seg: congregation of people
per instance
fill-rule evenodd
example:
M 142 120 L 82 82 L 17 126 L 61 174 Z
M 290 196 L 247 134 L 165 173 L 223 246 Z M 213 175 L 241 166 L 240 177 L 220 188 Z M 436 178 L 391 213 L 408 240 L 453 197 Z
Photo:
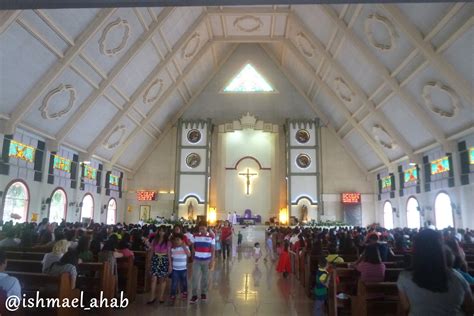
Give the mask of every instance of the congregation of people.
M 430 228 L 415 229 L 399 228 L 388 230 L 378 226 L 365 227 L 287 227 L 271 225 L 266 230 L 264 245 L 253 244 L 252 253 L 256 266 L 261 262 L 274 263 L 276 271 L 286 280 L 297 268 L 292 258 L 303 254 L 317 260 L 311 262 L 311 294 L 315 300 L 313 315 L 326 315 L 329 311 L 330 285 L 339 283 L 337 271 L 342 266 L 358 271 L 360 281 L 367 283 L 383 282 L 395 258 L 402 259 L 398 265 L 406 270 L 400 272 L 396 280 L 401 308 L 409 315 L 471 315 L 474 311 L 473 299 L 470 285 L 474 284 L 473 265 L 468 259 L 473 250 L 474 232 L 468 229 L 464 230 L 447 229 L 440 231 Z M 0 243 L 0 290 L 9 295 L 21 296 L 21 289 L 19 281 L 8 275 L 8 250 L 41 250 L 45 253 L 42 262 L 42 272 L 51 275 L 69 274 L 72 288 L 76 287 L 77 267 L 81 262 L 108 262 L 115 277 L 117 277 L 117 258 L 134 257 L 134 252 L 146 251 L 151 253 L 150 279 L 151 283 L 147 304 L 151 305 L 156 303 L 174 305 L 177 299 L 188 300 L 192 304 L 206 301 L 208 297 L 209 274 L 218 260 L 230 260 L 242 245 L 244 227 L 239 228 L 228 221 L 222 221 L 212 227 L 203 222 L 191 227 L 144 224 L 123 224 L 109 225 L 94 223 L 49 223 L 47 218 L 40 223 L 3 224 Z M 343 299 L 346 293 L 337 290 L 337 297 Z

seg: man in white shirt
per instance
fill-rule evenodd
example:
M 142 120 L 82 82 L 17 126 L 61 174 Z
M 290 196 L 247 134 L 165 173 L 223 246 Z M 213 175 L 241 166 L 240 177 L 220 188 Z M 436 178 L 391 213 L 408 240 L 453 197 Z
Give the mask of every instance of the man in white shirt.
M 3 272 L 6 270 L 7 263 L 6 254 L 4 251 L 0 250 L 0 290 L 2 290 L 6 292 L 6 297 L 15 296 L 21 298 L 21 287 L 19 282 L 17 278 L 9 276 L 9 275 Z
M 236 225 L 237 223 L 237 215 L 235 210 L 233 215 L 232 213 L 232 225 Z

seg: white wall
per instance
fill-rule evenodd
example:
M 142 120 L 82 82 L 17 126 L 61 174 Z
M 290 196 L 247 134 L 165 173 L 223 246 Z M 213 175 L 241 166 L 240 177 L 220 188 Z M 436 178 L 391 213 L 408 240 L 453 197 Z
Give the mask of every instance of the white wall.
M 140 167 L 135 174 L 128 182 L 128 192 L 126 202 L 131 211 L 126 211 L 126 222 L 137 222 L 139 219 L 139 213 L 140 205 L 151 205 L 151 219 L 159 215 L 169 218 L 172 214 L 174 201 L 174 194 L 158 194 L 158 199 L 154 201 L 140 202 L 136 200 L 135 190 L 151 190 L 169 192 L 174 192 L 176 171 L 175 167 L 176 163 L 176 145 L 177 129 L 172 127 L 163 140 Z
M 357 192 L 362 193 L 361 199 L 362 205 L 362 224 L 367 225 L 373 223 L 375 219 L 374 194 L 373 177 L 369 177 L 361 171 L 336 138 L 327 128 L 321 128 L 321 143 L 322 151 L 321 155 L 322 184 L 322 197 L 324 204 L 324 215 L 321 219 L 338 220 L 344 220 L 343 211 L 340 197 L 342 192 Z
M 431 182 L 431 188 L 430 192 L 424 192 L 424 172 L 422 166 L 419 173 L 421 184 L 421 193 L 407 194 L 401 198 L 398 191 L 400 186 L 397 173 L 395 177 L 396 187 L 395 198 L 386 198 L 390 194 L 384 193 L 381 201 L 376 200 L 375 204 L 377 219 L 375 220 L 383 225 L 383 206 L 386 201 L 390 201 L 393 207 L 397 209 L 399 216 L 394 213 L 394 227 L 403 227 L 407 226 L 406 215 L 407 200 L 412 196 L 417 199 L 420 207 L 424 209 L 425 215 L 421 220 L 422 225 L 429 219 L 434 226 L 436 222 L 434 205 L 436 197 L 440 192 L 445 192 L 450 196 L 451 200 L 459 209 L 459 211 L 454 211 L 454 224 L 456 228 L 474 228 L 474 216 L 473 211 L 474 207 L 474 177 L 473 168 L 471 164 L 469 179 L 471 184 L 465 185 L 461 185 L 460 180 L 460 157 L 457 148 L 457 142 L 452 142 L 456 145 L 450 148 L 449 152 L 452 153 L 453 160 L 454 186 L 449 188 L 447 179 L 441 179 Z M 422 155 L 428 155 L 429 160 L 436 158 L 440 155 L 445 155 L 445 151 L 441 148 L 436 148 Z M 470 134 L 460 140 L 465 140 L 468 148 L 474 146 L 474 134 Z M 374 178 L 374 190 L 377 183 Z
M 208 85 L 190 108 L 182 116 L 186 119 L 204 119 L 211 118 L 213 124 L 217 125 L 240 119 L 243 114 L 249 112 L 260 120 L 282 126 L 287 118 L 300 119 L 313 118 L 317 116 L 278 68 L 258 45 L 246 44 L 239 47 Z M 334 219 L 343 220 L 340 193 L 354 191 L 362 193 L 363 224 L 370 224 L 375 220 L 374 193 L 373 184 L 360 170 L 336 138 L 323 127 L 321 132 L 322 160 L 322 196 L 325 207 L 325 215 Z M 175 175 L 176 129 L 173 129 L 140 168 L 134 178 L 129 181 L 129 190 L 142 189 L 170 190 L 174 188 Z M 231 77 L 247 62 L 252 62 L 279 92 L 276 94 L 252 95 L 238 94 L 232 95 L 219 93 Z M 226 167 L 229 157 L 236 157 L 232 153 L 219 150 L 225 144 L 214 130 L 211 155 L 211 172 L 210 203 L 217 208 L 219 218 L 226 218 L 226 198 L 225 190 L 218 185 L 225 180 L 225 174 L 218 171 Z M 274 186 L 270 194 L 275 197 L 268 216 L 278 215 L 278 209 L 287 205 L 286 196 L 286 185 L 285 140 L 284 133 L 279 133 L 274 147 L 276 159 L 270 167 L 277 171 L 271 181 Z M 152 217 L 158 215 L 169 216 L 173 207 L 173 199 L 148 203 L 152 208 Z M 138 204 L 131 192 L 128 201 L 134 210 L 126 215 L 128 220 L 138 220 Z M 259 148 L 249 144 L 245 145 L 246 154 L 253 156 L 259 155 Z M 261 164 L 266 165 L 268 158 L 261 156 Z M 310 208 L 309 216 L 313 217 L 315 210 Z
M 51 198 L 52 193 L 59 185 L 47 184 L 47 167 L 49 164 L 49 151 L 45 156 L 43 170 L 43 178 L 41 182 L 34 181 L 30 174 L 21 177 L 0 175 L 0 191 L 3 191 L 2 208 L 4 198 L 6 194 L 7 185 L 12 181 L 16 179 L 20 179 L 27 183 L 30 195 L 28 214 L 28 220 L 31 220 L 33 213 L 38 213 L 38 220 L 48 216 L 49 205 L 43 205 L 41 201 Z M 82 202 L 83 196 L 89 193 L 94 197 L 94 216 L 93 218 L 95 222 L 106 222 L 106 211 L 101 211 L 104 205 L 107 205 L 111 197 L 105 195 L 105 188 L 102 188 L 101 194 L 97 194 L 96 190 L 92 191 L 83 190 L 79 190 L 79 180 L 77 185 L 78 189 L 71 189 L 69 185 L 60 185 L 66 193 L 68 205 L 67 206 L 66 221 L 71 222 L 80 221 L 81 210 L 75 206 L 68 206 L 72 202 Z M 125 204 L 123 200 L 117 197 L 117 211 L 116 220 L 119 222 L 123 221 L 124 216 Z M 0 149 L 3 145 L 4 135 L 0 134 Z M 101 175 L 105 178 L 105 172 Z M 42 205 L 44 209 L 42 211 Z

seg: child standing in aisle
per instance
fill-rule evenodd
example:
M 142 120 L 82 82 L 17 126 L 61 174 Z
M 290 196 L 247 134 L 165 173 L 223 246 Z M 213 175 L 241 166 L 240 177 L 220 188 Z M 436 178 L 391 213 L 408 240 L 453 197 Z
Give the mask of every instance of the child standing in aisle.
M 174 304 L 176 297 L 177 288 L 179 283 L 182 295 L 182 299 L 187 300 L 187 260 L 191 254 L 188 246 L 183 243 L 183 234 L 174 234 L 172 242 L 172 247 L 170 251 L 171 257 L 170 265 L 169 269 L 171 272 L 171 286 L 170 305 Z
M 254 253 L 253 255 L 255 260 L 255 264 L 258 264 L 258 262 L 262 255 L 260 247 L 260 245 L 258 242 L 254 244 Z
M 329 278 L 329 274 L 327 270 L 328 264 L 325 258 L 321 257 L 318 263 L 318 270 L 316 276 L 316 284 L 314 292 L 316 299 L 314 307 L 314 311 L 313 316 L 320 316 L 325 315 L 325 304 L 327 299 L 328 291 Z
M 243 236 L 241 232 L 240 230 L 238 233 L 238 247 L 239 245 L 240 247 L 242 242 Z

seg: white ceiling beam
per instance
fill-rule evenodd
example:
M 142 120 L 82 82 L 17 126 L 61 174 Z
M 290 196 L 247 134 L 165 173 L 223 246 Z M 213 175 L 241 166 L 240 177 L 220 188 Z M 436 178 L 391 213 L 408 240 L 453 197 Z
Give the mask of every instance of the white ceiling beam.
M 314 71 L 311 73 L 315 80 L 315 84 L 321 87 L 322 90 L 331 98 L 332 102 L 335 106 L 337 111 L 339 111 L 352 126 L 352 127 L 356 129 L 383 163 L 388 166 L 390 162 L 387 156 L 381 147 L 363 127 L 359 125 L 357 121 L 352 117 L 350 112 L 339 98 L 326 83 L 327 82 L 322 81 L 320 77 L 315 75 Z M 288 48 L 297 57 L 298 61 L 302 64 L 304 68 L 314 70 L 310 64 L 306 61 L 300 51 L 294 45 L 291 41 L 286 41 L 285 44 Z
M 207 7 L 207 11 L 209 15 L 226 16 L 231 15 L 229 16 L 242 15 L 252 15 L 256 16 L 261 15 L 285 15 L 289 13 L 291 9 L 283 8 L 278 8 L 274 10 L 273 8 L 261 7 L 256 7 L 250 6 L 248 7 L 225 7 L 221 9 L 212 7 Z
M 213 39 L 214 37 L 210 20 L 209 15 L 207 15 L 206 18 L 206 26 L 209 37 Z M 216 67 L 218 63 L 217 54 L 216 55 L 215 45 L 212 45 L 212 52 L 214 67 Z
M 346 142 L 337 134 L 329 119 L 320 109 L 309 97 L 300 86 L 295 79 L 291 74 L 282 64 L 278 62 L 278 58 L 271 53 L 264 45 L 260 45 L 274 62 L 280 70 L 285 76 L 288 80 L 304 99 L 308 105 L 314 112 L 322 121 L 323 125 L 325 125 L 331 134 L 333 134 L 338 140 L 340 144 L 346 151 L 363 174 L 367 176 L 367 169 L 361 161 L 353 152 L 348 146 Z M 284 50 L 287 45 L 283 45 Z
M 238 45 L 236 44 L 230 48 L 226 55 L 223 58 L 214 68 L 213 72 L 208 77 L 201 85 L 197 91 L 193 94 L 192 98 L 183 105 L 166 125 L 163 129 L 163 133 L 159 137 L 157 141 L 144 152 L 138 161 L 134 170 L 133 175 L 135 175 L 143 164 L 156 149 L 167 135 L 171 129 L 176 123 L 183 114 L 194 102 L 200 95 L 221 68 L 234 52 Z
M 62 142 L 78 123 L 85 114 L 114 82 L 124 69 L 155 34 L 173 11 L 173 8 L 165 8 L 160 14 L 157 20 L 153 22 L 149 30 L 141 34 L 139 38 L 135 42 L 120 59 L 109 73 L 108 77 L 99 84 L 99 89 L 94 90 L 86 99 L 67 121 L 56 135 L 58 142 Z
M 353 79 L 351 74 L 342 67 L 338 61 L 331 55 L 329 51 L 319 39 L 314 36 L 307 27 L 304 22 L 300 20 L 297 16 L 291 15 L 290 18 L 292 22 L 296 24 L 298 28 L 302 29 L 314 46 L 323 60 L 325 60 L 328 65 L 345 80 L 351 89 L 353 89 L 357 97 L 362 103 L 362 107 L 367 109 L 372 112 L 378 122 L 386 129 L 388 133 L 406 155 L 410 155 L 414 152 L 410 145 L 405 139 L 385 116 L 381 111 L 377 111 L 374 103 L 368 99 L 368 97 L 358 83 Z M 287 41 L 292 45 L 293 49 L 297 51 L 300 57 L 304 58 L 294 45 L 291 41 Z M 304 59 L 307 67 L 309 66 L 314 71 L 315 71 L 310 64 Z M 354 119 L 351 113 L 348 110 L 349 118 Z M 314 72 L 314 79 L 319 78 L 319 76 Z M 333 91 L 332 85 L 326 85 Z M 341 104 L 346 108 L 345 104 L 341 101 Z M 360 123 L 356 123 L 357 125 L 361 125 Z M 322 78 L 321 81 L 325 82 Z
M 439 54 L 443 53 L 454 41 L 471 28 L 474 23 L 474 17 L 471 17 L 464 23 L 448 38 L 437 48 L 436 52 Z M 457 12 L 458 8 L 456 3 L 451 9 L 430 32 L 425 38 L 425 41 L 428 41 L 436 35 L 442 29 L 441 25 L 446 25 L 450 18 Z M 400 87 L 404 87 L 413 77 L 427 67 L 429 62 L 425 60 L 420 64 L 400 82 Z M 418 54 L 418 50 L 415 48 L 399 66 L 391 73 L 391 77 L 395 77 L 403 68 L 407 64 Z M 393 91 L 376 105 L 377 110 L 383 107 L 384 104 L 394 96 L 397 93 Z M 373 100 L 377 94 L 381 92 L 387 83 L 383 81 L 378 88 L 370 95 L 369 100 Z M 370 112 L 359 121 L 362 123 L 371 116 Z M 361 111 L 360 107 L 353 115 L 354 118 L 359 115 Z M 346 123 L 339 129 L 338 133 L 342 131 L 346 127 Z M 346 135 L 350 133 L 349 131 Z
M 88 42 L 98 31 L 115 11 L 115 8 L 101 10 L 94 19 L 79 36 L 75 42 L 75 45 L 67 49 L 67 50 L 63 57 L 58 60 L 55 65 L 52 66 L 42 78 L 37 81 L 33 88 L 29 90 L 25 97 L 17 104 L 8 123 L 8 130 L 12 133 L 24 116 L 32 107 L 37 98 L 46 92 L 46 90 L 53 81 L 57 79 L 79 54 L 83 48 Z
M 205 15 L 202 15 L 188 30 L 178 41 L 165 58 L 161 60 L 161 61 L 138 87 L 132 95 L 129 101 L 124 105 L 122 110 L 116 113 L 113 117 L 102 130 L 88 148 L 88 153 L 94 153 L 107 138 L 116 125 L 121 121 L 144 93 L 152 81 L 171 64 L 178 53 L 182 51 L 190 37 L 192 36 L 195 31 L 204 20 Z M 174 82 L 170 87 L 177 88 L 181 84 L 182 80 L 179 82 L 174 80 Z M 143 122 L 137 126 L 144 126 Z M 148 115 L 150 117 L 151 110 Z
M 187 66 L 180 77 L 177 80 L 175 84 L 170 86 L 160 97 L 154 104 L 151 109 L 146 118 L 142 121 L 140 125 L 135 128 L 132 133 L 128 135 L 127 139 L 123 141 L 115 152 L 112 158 L 112 163 L 115 163 L 125 151 L 127 147 L 131 144 L 134 139 L 143 128 L 151 121 L 155 114 L 163 105 L 166 101 L 173 93 L 177 91 L 178 87 L 183 83 L 186 78 L 191 72 L 198 61 L 210 51 L 212 45 L 212 41 L 210 40 L 206 42 L 194 56 L 192 60 Z M 194 31 L 194 28 L 190 29 L 190 30 Z
M 234 43 L 259 43 L 280 42 L 286 38 L 283 36 L 275 36 L 271 37 L 267 36 L 248 36 L 242 35 L 244 36 L 214 36 L 213 40 L 216 42 L 222 42 L 227 43 L 225 42 Z
M 21 10 L 6 10 L 4 11 L 0 11 L 0 35 L 4 33 L 10 27 L 12 23 L 14 23 L 17 18 L 21 14 Z
M 423 36 L 417 28 L 401 11 L 395 4 L 384 4 L 382 5 L 376 5 L 380 8 L 386 11 L 392 18 L 394 22 L 408 37 L 416 48 L 429 60 L 431 64 L 440 74 L 444 76 L 454 89 L 465 98 L 472 103 L 472 88 L 468 81 L 459 74 L 441 55 L 437 54 L 430 43 L 424 40 Z
M 336 40 L 336 36 L 338 32 L 337 28 L 332 31 L 329 41 L 328 40 L 327 50 L 330 51 L 331 47 L 332 47 Z M 340 13 L 339 14 L 339 18 L 344 18 L 349 8 L 349 4 L 345 4 L 347 5 L 344 5 Z M 319 75 L 319 73 L 324 66 L 325 64 L 325 60 L 321 59 L 320 63 L 319 63 L 316 71 L 316 75 Z M 312 80 L 307 93 L 310 97 L 312 91 L 314 87 L 314 80 Z M 341 45 L 342 41 L 343 40 L 339 40 L 339 45 Z M 323 79 L 324 81 L 324 77 L 323 75 Z M 344 37 L 340 38 L 343 39 Z
M 409 92 L 402 88 L 396 79 L 391 77 L 389 70 L 375 55 L 366 44 L 355 35 L 353 31 L 349 29 L 344 21 L 340 20 L 332 8 L 327 5 L 321 5 L 321 10 L 336 23 L 337 27 L 343 31 L 345 37 L 352 42 L 353 45 L 364 55 L 365 59 L 371 63 L 374 69 L 387 83 L 393 91 L 397 93 L 401 97 L 412 112 L 420 121 L 424 127 L 428 130 L 439 143 L 443 145 L 446 143 L 446 137 L 442 131 L 430 118 L 430 116 L 426 108 L 418 103 L 415 97 Z

